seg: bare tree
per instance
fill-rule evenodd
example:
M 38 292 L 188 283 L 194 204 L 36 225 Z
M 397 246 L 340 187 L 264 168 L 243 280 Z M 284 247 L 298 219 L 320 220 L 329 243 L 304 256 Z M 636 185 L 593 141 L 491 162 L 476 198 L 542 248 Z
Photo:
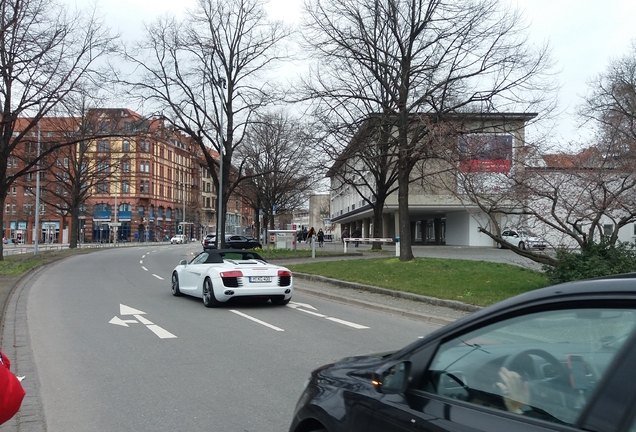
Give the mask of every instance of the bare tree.
M 579 113 L 583 119 L 595 127 L 597 146 L 602 147 L 603 153 L 612 154 L 630 155 L 636 152 L 636 41 L 634 41 L 629 52 L 621 58 L 611 61 L 606 71 L 600 74 L 589 83 L 589 91 L 579 109 Z
M 317 156 L 313 150 L 313 141 L 302 124 L 282 112 L 258 116 L 248 129 L 244 145 L 239 153 L 253 177 L 245 184 L 244 197 L 253 209 L 258 220 L 258 210 L 262 208 L 264 224 L 274 229 L 274 217 L 276 213 L 282 214 L 290 213 L 304 205 L 320 171 L 316 169 Z
M 65 101 L 79 90 L 82 81 L 96 78 L 98 61 L 111 51 L 113 39 L 93 13 L 80 12 L 70 13 L 60 4 L 47 0 L 3 0 L 0 4 L 0 103 L 2 111 L 0 123 L 0 204 L 4 205 L 8 190 L 14 181 L 33 169 L 39 160 L 55 150 L 57 146 L 50 146 L 37 156 L 28 159 L 17 169 L 7 173 L 7 162 L 11 155 L 18 154 L 20 146 L 28 142 L 34 143 L 38 124 L 42 118 L 60 111 Z M 15 127 L 20 120 L 21 127 Z M 68 143 L 58 143 L 62 146 Z
M 334 110 L 338 108 L 337 100 L 345 100 L 358 109 L 344 110 L 349 125 L 359 122 L 357 113 L 368 115 L 378 112 L 392 128 L 398 176 L 399 228 L 401 240 L 400 260 L 413 260 L 408 201 L 412 170 L 419 160 L 436 157 L 429 146 L 431 126 L 443 121 L 446 115 L 464 111 L 527 111 L 546 101 L 548 82 L 542 74 L 550 64 L 546 48 L 534 48 L 526 41 L 524 24 L 517 12 L 505 9 L 497 0 L 479 0 L 474 2 L 427 0 L 400 2 L 393 0 L 332 0 L 324 2 L 315 2 L 308 5 L 309 20 L 304 35 L 320 60 L 319 80 L 314 80 L 314 94 Z
M 222 214 L 226 214 L 227 200 L 235 188 L 247 177 L 242 164 L 234 162 L 233 153 L 242 144 L 246 129 L 255 113 L 273 100 L 274 92 L 267 85 L 266 71 L 280 58 L 278 47 L 290 31 L 280 23 L 267 21 L 262 0 L 198 0 L 196 9 L 182 22 L 169 18 L 160 19 L 147 29 L 147 39 L 134 50 L 125 53 L 125 57 L 136 66 L 134 74 L 127 78 L 121 77 L 121 82 L 131 87 L 136 97 L 146 106 L 157 110 L 157 115 L 163 116 L 176 129 L 191 137 L 201 148 L 217 189 L 222 185 Z M 222 156 L 221 170 L 210 148 Z M 221 233 L 225 232 L 225 218 L 221 217 L 218 225 Z

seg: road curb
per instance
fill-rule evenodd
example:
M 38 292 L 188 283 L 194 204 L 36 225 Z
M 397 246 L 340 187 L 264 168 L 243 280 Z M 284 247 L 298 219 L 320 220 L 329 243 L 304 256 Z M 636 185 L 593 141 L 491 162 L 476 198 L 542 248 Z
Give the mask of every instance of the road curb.
M 356 283 L 348 282 L 316 275 L 294 272 L 294 277 L 312 282 L 325 283 L 339 287 L 358 290 L 362 290 L 403 299 L 425 303 L 436 306 L 454 309 L 470 313 L 481 309 L 481 307 L 451 300 L 446 300 L 425 296 L 397 291 Z M 429 314 L 425 314 L 404 309 L 373 303 L 343 295 L 320 291 L 319 289 L 315 289 L 296 287 L 294 288 L 299 291 L 320 297 L 345 303 L 357 305 L 365 309 L 389 312 L 401 316 L 439 325 L 445 325 L 454 322 L 455 319 L 436 316 Z

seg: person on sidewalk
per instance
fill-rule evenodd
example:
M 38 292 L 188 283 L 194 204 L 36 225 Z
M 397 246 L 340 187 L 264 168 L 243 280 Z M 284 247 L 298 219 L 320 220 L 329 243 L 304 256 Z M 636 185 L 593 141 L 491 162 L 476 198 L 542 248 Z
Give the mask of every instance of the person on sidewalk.
M 352 237 L 355 238 L 360 238 L 361 236 L 361 231 L 359 227 L 356 227 L 352 234 Z M 356 248 L 359 246 L 359 241 L 355 240 L 357 241 L 354 241 L 354 244 Z
M 343 246 L 345 243 L 345 239 L 350 237 L 349 231 L 346 227 L 342 232 L 342 238 Z
M 1 350 L 0 353 L 0 425 L 11 419 L 19 410 L 23 399 L 26 393 L 22 387 L 20 381 L 10 370 L 10 361 Z
M 317 236 L 319 247 L 323 247 L 324 243 L 324 233 L 321 227 L 318 231 Z

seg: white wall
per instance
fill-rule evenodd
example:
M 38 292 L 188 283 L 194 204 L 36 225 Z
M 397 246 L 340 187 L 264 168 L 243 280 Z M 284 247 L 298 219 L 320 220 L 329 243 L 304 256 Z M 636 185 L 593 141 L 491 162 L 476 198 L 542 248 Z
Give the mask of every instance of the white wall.
M 446 213 L 446 245 L 468 245 L 470 235 L 469 233 L 470 225 L 469 219 L 471 219 L 469 213 L 467 212 Z

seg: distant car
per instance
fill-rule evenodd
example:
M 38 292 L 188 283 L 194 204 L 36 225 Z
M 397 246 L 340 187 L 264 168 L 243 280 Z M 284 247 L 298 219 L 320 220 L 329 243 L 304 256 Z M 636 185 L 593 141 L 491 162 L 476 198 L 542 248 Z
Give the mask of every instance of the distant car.
M 206 308 L 215 307 L 234 299 L 270 300 L 274 305 L 287 305 L 291 299 L 293 292 L 293 282 L 292 273 L 287 268 L 267 263 L 257 252 L 244 250 L 210 249 L 199 254 L 191 261 L 182 260 L 174 269 L 172 273 L 172 294 L 177 297 L 183 294 L 201 298 Z
M 216 241 L 216 234 L 207 234 L 202 240 L 202 244 L 204 247 L 205 248 L 207 246 L 214 245 Z
M 230 249 L 262 249 L 262 245 L 258 240 L 241 235 L 225 235 L 225 248 Z M 207 247 L 204 243 L 204 250 L 208 249 L 214 249 L 217 247 L 214 241 L 210 243 Z
M 636 397 L 636 273 L 559 285 L 532 291 L 480 310 L 438 330 L 395 352 L 351 357 L 320 367 L 313 371 L 295 409 L 289 432 L 396 432 L 433 431 L 437 432 L 548 431 L 577 431 L 636 432 L 635 402 Z
M 523 250 L 528 249 L 535 249 L 544 250 L 547 246 L 545 240 L 537 236 L 528 230 L 526 229 L 505 229 L 502 233 L 502 239 L 513 245 L 514 245 Z M 501 249 L 505 248 L 505 244 L 501 243 L 497 243 L 497 247 Z
M 186 241 L 185 235 L 181 234 L 176 234 L 170 239 L 171 244 L 184 244 Z

